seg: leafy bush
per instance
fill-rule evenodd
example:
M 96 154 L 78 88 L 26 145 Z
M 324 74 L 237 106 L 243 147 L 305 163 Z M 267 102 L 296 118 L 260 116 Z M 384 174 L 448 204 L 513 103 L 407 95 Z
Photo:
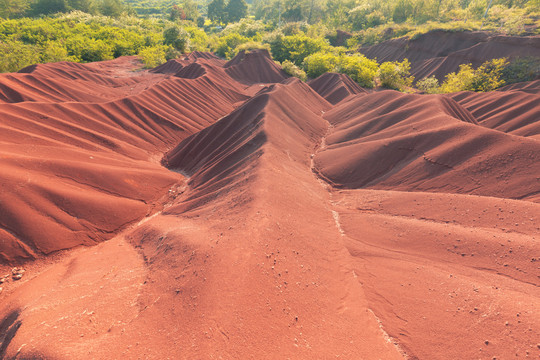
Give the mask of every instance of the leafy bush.
M 75 58 L 69 55 L 67 50 L 62 43 L 50 41 L 44 47 L 41 53 L 41 62 L 50 63 L 48 62 L 71 61 L 75 60 Z
M 430 76 L 418 81 L 416 84 L 417 88 L 422 91 L 426 93 L 431 94 L 438 93 L 439 89 L 439 83 L 438 79 L 434 76 Z
M 305 72 L 300 68 L 290 61 L 289 60 L 285 60 L 281 65 L 282 69 L 289 75 L 296 77 L 303 81 L 307 81 L 307 76 Z
M 235 54 L 239 53 L 241 51 L 249 51 L 257 49 L 264 49 L 270 51 L 270 47 L 268 44 L 264 44 L 260 42 L 253 41 L 249 41 L 241 44 L 236 47 L 233 52 Z
M 40 62 L 39 49 L 36 45 L 27 45 L 20 42 L 6 42 L 0 41 L 0 54 L 3 54 L 0 58 L 0 72 L 12 72 L 17 71 L 24 67 Z
M 523 58 L 518 58 L 514 60 L 503 69 L 502 74 L 502 78 L 506 84 L 535 80 L 535 79 L 540 77 L 540 58 L 534 57 L 527 57 Z
M 218 38 L 217 43 L 213 46 L 213 50 L 217 55 L 228 58 L 232 58 L 235 54 L 235 49 L 240 45 L 249 41 L 249 38 L 243 36 L 235 33 L 232 33 Z
M 508 64 L 508 60 L 504 58 L 500 58 L 487 61 L 480 66 L 475 72 L 472 83 L 472 87 L 474 91 L 492 91 L 504 85 L 506 83 L 502 78 L 502 73 L 504 69 Z
M 279 34 L 268 40 L 273 55 L 275 59 L 281 62 L 288 60 L 299 66 L 309 56 L 325 49 L 329 49 L 330 46 L 325 39 L 319 38 L 311 38 L 302 33 L 297 35 L 285 36 Z
M 187 51 L 189 47 L 189 43 L 190 37 L 187 31 L 177 26 L 172 26 L 165 29 L 163 33 L 164 40 L 164 44 L 169 45 L 173 47 L 182 53 Z
M 503 72 L 508 63 L 505 58 L 488 60 L 475 70 L 472 68 L 471 64 L 464 64 L 460 65 L 458 72 L 454 72 L 446 75 L 445 80 L 439 89 L 439 92 L 444 93 L 450 93 L 462 91 L 492 91 L 504 85 Z
M 66 40 L 66 47 L 69 54 L 79 61 L 90 62 L 113 59 L 113 47 L 109 43 L 91 38 L 86 38 L 81 35 L 76 35 Z
M 301 34 L 303 34 L 307 32 L 309 25 L 305 22 L 288 22 L 280 29 L 284 36 L 291 36 Z
M 410 76 L 410 64 L 407 58 L 400 62 L 385 62 L 381 64 L 379 70 L 378 74 L 381 86 L 393 89 L 402 91 L 406 90 L 406 88 L 411 86 L 413 81 L 414 81 L 414 77 Z
M 208 48 L 208 44 L 209 40 L 207 34 L 202 30 L 196 27 L 190 26 L 192 27 L 185 27 L 184 30 L 186 30 L 189 35 L 190 43 L 190 50 L 202 51 L 206 51 Z
M 240 21 L 236 23 L 232 23 L 227 25 L 227 26 L 223 31 L 223 35 L 234 33 L 240 34 L 240 35 L 251 38 L 263 33 L 269 30 L 269 26 L 261 21 L 260 21 L 245 18 Z
M 315 78 L 325 73 L 330 72 L 336 72 L 340 61 L 339 57 L 332 53 L 325 52 L 321 51 L 313 54 L 305 58 L 303 63 L 303 67 L 307 75 L 311 78 Z
M 459 68 L 458 72 L 453 72 L 446 75 L 445 80 L 441 85 L 440 92 L 445 93 L 449 93 L 461 91 L 473 91 L 474 70 L 470 64 L 461 64 Z
M 141 50 L 138 55 L 145 65 L 146 68 L 152 68 L 160 65 L 166 62 L 166 58 L 165 55 L 166 51 L 171 47 L 163 45 L 158 45 L 153 47 L 147 47 Z
M 0 42 L 4 42 L 3 46 L 13 50 L 0 51 L 4 65 L 3 71 L 16 71 L 25 66 L 39 62 L 50 62 L 66 60 L 73 61 L 97 61 L 106 60 L 125 55 L 134 55 L 138 53 L 145 47 L 153 47 L 164 42 L 162 29 L 173 24 L 169 22 L 150 19 L 146 20 L 133 17 L 123 17 L 118 19 L 102 16 L 95 16 L 80 12 L 70 13 L 33 19 L 29 18 L 6 20 L 0 20 Z
M 352 55 L 342 55 L 339 60 L 339 71 L 349 76 L 361 86 L 370 88 L 374 86 L 374 80 L 378 71 L 378 63 L 374 60 L 368 58 L 361 54 L 356 54 Z

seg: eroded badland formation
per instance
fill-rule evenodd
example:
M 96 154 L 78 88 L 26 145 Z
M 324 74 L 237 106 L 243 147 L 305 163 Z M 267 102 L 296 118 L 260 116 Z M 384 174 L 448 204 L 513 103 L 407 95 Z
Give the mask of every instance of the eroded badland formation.
M 136 58 L 126 57 L 106 62 L 86 64 L 60 63 L 39 65 L 0 77 L 0 276 L 6 274 L 0 295 L 0 356 L 9 359 L 136 359 L 489 359 L 540 358 L 540 81 L 518 84 L 495 92 L 442 95 L 405 94 L 389 90 L 367 92 L 344 75 L 327 74 L 306 84 L 288 76 L 261 50 L 224 61 L 208 53 L 195 53 L 149 71 L 131 71 L 140 67 Z M 431 73 L 450 61 L 442 59 Z

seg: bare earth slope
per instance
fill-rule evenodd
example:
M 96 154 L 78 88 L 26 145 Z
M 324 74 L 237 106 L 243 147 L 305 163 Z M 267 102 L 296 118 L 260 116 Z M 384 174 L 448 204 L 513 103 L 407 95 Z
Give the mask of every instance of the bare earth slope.
M 5 74 L 0 84 L 13 90 L 0 107 L 0 255 L 0 276 L 10 271 L 9 265 L 23 264 L 26 270 L 21 280 L 7 279 L 0 294 L 0 358 L 183 359 L 478 359 L 537 358 L 540 354 L 540 238 L 540 143 L 535 133 L 538 92 L 528 85 L 490 94 L 408 95 L 390 91 L 367 93 L 343 75 L 327 74 L 307 84 L 287 76 L 261 50 L 225 62 L 210 54 L 196 53 L 149 71 L 127 72 L 137 65 L 133 58 L 83 65 L 65 63 L 39 65 L 17 82 L 19 74 Z M 86 89 L 103 91 L 102 98 Z
M 465 31 L 459 32 L 436 30 L 421 35 L 414 39 L 410 39 L 406 37 L 390 40 L 372 46 L 359 48 L 359 51 L 370 58 L 377 58 L 378 62 L 391 61 L 401 61 L 406 57 L 411 63 L 411 73 L 418 80 L 432 75 L 442 81 L 446 74 L 458 71 L 459 65 L 471 63 L 475 69 L 487 60 L 504 57 L 510 59 L 532 57 L 540 57 L 540 36 L 517 36 L 493 35 L 483 32 L 471 32 Z

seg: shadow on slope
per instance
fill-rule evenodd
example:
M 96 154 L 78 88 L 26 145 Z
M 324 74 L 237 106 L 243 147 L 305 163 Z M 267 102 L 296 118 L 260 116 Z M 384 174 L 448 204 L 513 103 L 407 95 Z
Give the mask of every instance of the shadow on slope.
M 180 207 L 169 211 L 180 212 L 192 206 L 197 206 L 216 198 L 233 187 L 250 182 L 250 177 L 254 176 L 259 159 L 271 148 L 285 154 L 290 159 L 307 164 L 308 158 L 305 153 L 306 142 L 309 143 L 322 134 L 325 124 L 320 116 L 324 110 L 329 109 L 329 104 L 306 85 L 295 79 L 283 84 L 271 85 L 263 89 L 254 97 L 241 107 L 211 126 L 188 138 L 167 154 L 162 161 L 165 166 L 190 177 L 188 185 L 193 189 L 189 196 Z M 302 103 L 295 100 L 302 99 Z

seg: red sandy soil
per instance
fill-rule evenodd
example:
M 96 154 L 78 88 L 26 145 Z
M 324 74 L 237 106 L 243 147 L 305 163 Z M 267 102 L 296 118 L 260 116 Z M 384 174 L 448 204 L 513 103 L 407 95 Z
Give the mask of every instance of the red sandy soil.
M 372 46 L 359 48 L 359 51 L 370 58 L 376 58 L 379 62 L 390 61 L 401 61 L 406 57 L 411 63 L 411 73 L 417 79 L 433 76 L 442 81 L 447 74 L 458 71 L 459 65 L 471 63 L 475 69 L 486 61 L 498 58 L 506 58 L 510 59 L 532 57 L 540 57 L 540 36 L 517 36 L 495 35 L 484 32 L 459 32 L 436 30 L 422 35 L 415 39 L 410 39 L 406 37 L 390 40 Z
M 196 53 L 145 72 L 133 57 L 85 65 L 64 63 L 39 65 L 22 74 L 5 74 L 0 80 L 7 98 L 0 106 L 0 188 L 0 277 L 17 264 L 26 270 L 21 280 L 7 279 L 0 294 L 0 359 L 482 359 L 539 358 L 540 352 L 540 144 L 538 137 L 538 88 L 528 83 L 489 94 L 408 95 L 392 91 L 366 92 L 344 76 L 330 73 L 307 84 L 287 77 L 261 50 L 225 62 L 207 53 Z

